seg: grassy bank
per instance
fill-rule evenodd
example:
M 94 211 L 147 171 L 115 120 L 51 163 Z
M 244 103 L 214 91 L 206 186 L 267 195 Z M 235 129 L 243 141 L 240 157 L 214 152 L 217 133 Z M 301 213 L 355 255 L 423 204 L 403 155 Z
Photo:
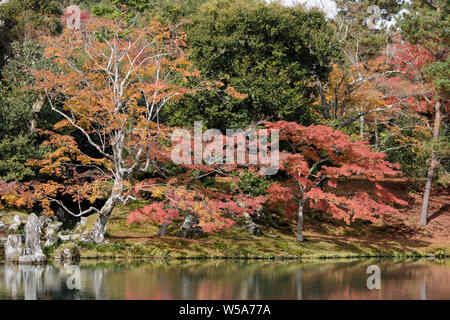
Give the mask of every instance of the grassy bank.
M 388 256 L 392 257 L 423 256 L 434 255 L 438 257 L 450 256 L 450 241 L 446 238 L 433 239 L 432 229 L 420 228 L 414 222 L 408 225 L 403 221 L 391 221 L 384 224 L 371 224 L 358 221 L 349 226 L 337 220 L 315 213 L 307 214 L 305 218 L 305 241 L 301 243 L 296 241 L 294 230 L 296 222 L 278 217 L 273 226 L 262 226 L 262 236 L 250 235 L 244 227 L 244 223 L 239 221 L 232 228 L 197 239 L 185 239 L 174 236 L 177 225 L 172 226 L 172 236 L 156 237 L 158 226 L 149 223 L 126 225 L 127 216 L 130 211 L 145 205 L 142 201 L 126 207 L 118 206 L 114 211 L 107 225 L 107 244 L 97 245 L 79 242 L 81 259 L 150 259 L 173 258 L 177 259 L 188 258 L 238 258 L 273 259 L 299 259 L 369 257 Z M 2 211 L 1 221 L 9 223 L 16 211 Z M 56 247 L 44 250 L 51 256 Z M 5 237 L 7 233 L 3 229 L 1 237 Z M 26 218 L 26 214 L 21 212 L 22 217 Z
M 378 256 L 427 256 L 431 254 L 444 257 L 450 255 L 450 241 L 434 242 L 413 234 L 420 235 L 428 232 L 418 227 L 408 227 L 402 224 L 390 225 L 377 225 L 358 222 L 348 226 L 339 221 L 322 215 L 314 214 L 307 215 L 305 221 L 305 241 L 301 243 L 296 241 L 294 230 L 296 222 L 281 219 L 276 221 L 277 227 L 262 226 L 262 236 L 250 235 L 246 230 L 243 223 L 239 222 L 229 229 L 225 230 L 218 234 L 210 234 L 200 239 L 185 239 L 174 236 L 157 237 L 158 226 L 147 223 L 143 224 L 126 225 L 127 214 L 144 203 L 136 203 L 131 207 L 117 207 L 112 215 L 108 224 L 107 237 L 109 243 L 104 245 L 85 244 L 80 243 L 82 258 L 126 258 L 130 259 L 141 258 L 256 258 L 267 259 L 300 258 L 304 259 L 321 258 L 340 258 Z

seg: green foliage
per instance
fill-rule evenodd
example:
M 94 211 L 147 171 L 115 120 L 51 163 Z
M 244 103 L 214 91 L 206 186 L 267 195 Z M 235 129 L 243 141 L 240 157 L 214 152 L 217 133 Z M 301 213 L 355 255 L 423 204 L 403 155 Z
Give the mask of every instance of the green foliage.
M 419 43 L 434 55 L 437 56 L 445 55 L 448 50 L 449 32 L 448 27 L 450 20 L 450 3 L 446 0 L 437 0 L 433 1 L 419 0 L 413 0 L 412 3 L 407 5 L 408 12 L 404 13 L 399 25 L 401 29 L 402 37 L 407 41 L 414 43 Z
M 239 180 L 238 185 L 241 190 L 245 194 L 252 196 L 256 196 L 265 195 L 266 191 L 272 182 L 267 176 L 258 176 L 251 171 L 243 171 L 239 176 Z
M 403 5 L 404 1 L 400 0 L 336 0 L 338 11 L 337 15 L 332 22 L 335 28 L 341 49 L 347 57 L 343 64 L 350 62 L 352 64 L 360 61 L 365 62 L 378 55 L 385 46 L 386 43 L 391 41 L 391 36 L 384 24 L 387 21 L 392 21 L 393 17 L 399 12 Z M 378 6 L 380 9 L 380 17 L 379 26 L 376 21 L 372 19 L 376 17 L 374 12 L 369 10 L 369 6 Z M 376 25 L 376 28 L 371 28 L 368 24 L 369 20 Z
M 414 0 L 411 4 L 407 5 L 408 12 L 404 14 L 400 24 L 402 36 L 404 39 L 412 43 L 417 43 L 421 45 L 435 57 L 436 61 L 427 66 L 423 71 L 426 78 L 433 83 L 440 96 L 445 99 L 449 99 L 450 85 L 449 75 L 450 66 L 448 60 L 449 31 L 448 27 L 450 22 L 450 3 L 445 0 L 438 0 L 431 2 L 423 0 Z
M 156 0 L 152 1 L 144 0 L 112 0 L 110 1 L 95 1 L 98 3 L 93 3 L 90 5 L 92 13 L 97 16 L 103 16 L 111 18 L 115 18 L 125 14 L 126 18 L 132 20 L 136 13 L 142 14 L 145 16 L 156 17 L 162 21 L 168 23 L 175 23 L 184 18 L 188 17 L 197 10 L 199 6 L 208 0 Z
M 62 1 L 48 0 L 10 0 L 9 2 L 0 6 L 0 18 L 4 21 L 4 25 L 0 30 L 0 60 L 0 68 L 5 63 L 5 56 L 8 57 L 11 53 L 11 49 L 10 44 L 14 41 L 21 41 L 28 37 L 29 38 L 37 37 L 38 35 L 43 33 L 55 35 L 59 34 L 63 28 L 59 18 L 62 13 Z
M 50 62 L 42 58 L 42 49 L 30 40 L 26 40 L 22 43 L 16 42 L 12 44 L 12 52 L 13 56 L 8 62 L 3 71 L 3 82 L 0 91 L 0 180 L 24 180 L 34 175 L 33 171 L 24 164 L 31 158 L 39 158 L 45 150 L 40 147 L 38 134 L 31 132 L 31 121 L 35 121 L 41 128 L 50 128 L 57 119 L 45 104 L 42 107 L 39 112 L 33 112 L 32 107 L 39 99 L 37 95 L 24 89 L 25 86 L 32 84 L 31 76 L 26 72 L 28 67 L 35 66 L 45 68 L 51 68 Z
M 30 157 L 38 157 L 38 153 L 33 143 L 33 139 L 29 136 L 18 136 L 16 137 L 6 137 L 0 141 L 0 180 L 8 181 L 17 180 L 22 180 L 33 175 L 34 173 L 29 166 L 24 165 Z
M 447 58 L 445 61 L 441 61 L 433 63 L 423 69 L 425 75 L 434 85 L 436 89 L 441 95 L 447 99 L 450 97 L 450 63 Z
M 440 166 L 437 171 L 437 183 L 447 186 L 450 180 L 449 176 L 450 166 L 450 151 L 449 151 L 450 139 L 449 126 L 444 112 L 448 111 L 448 102 L 450 89 L 448 53 L 450 13 L 450 3 L 445 0 L 428 1 L 424 0 L 414 0 L 407 6 L 408 12 L 404 14 L 400 22 L 401 32 L 403 38 L 411 43 L 420 44 L 433 55 L 435 61 L 431 63 L 421 70 L 427 81 L 433 83 L 436 94 L 435 99 L 440 101 L 442 110 L 444 113 L 444 120 L 441 126 L 439 139 L 430 142 L 426 144 L 426 151 L 430 153 L 434 149 L 439 155 Z
M 316 93 L 312 83 L 316 76 L 323 80 L 327 79 L 330 70 L 329 61 L 338 53 L 332 30 L 321 12 L 314 10 L 306 11 L 300 6 L 286 7 L 276 3 L 267 4 L 263 2 L 248 0 L 216 0 L 204 4 L 192 18 L 193 22 L 187 28 L 190 59 L 206 78 L 224 83 L 220 90 L 232 87 L 238 92 L 247 96 L 242 100 L 228 96 L 221 91 L 209 91 L 201 90 L 194 95 L 187 98 L 179 104 L 168 109 L 164 116 L 169 125 L 192 125 L 193 119 L 203 119 L 207 126 L 221 129 L 246 127 L 250 123 L 266 119 L 276 120 L 280 119 L 293 120 L 307 125 L 315 120 L 310 109 Z

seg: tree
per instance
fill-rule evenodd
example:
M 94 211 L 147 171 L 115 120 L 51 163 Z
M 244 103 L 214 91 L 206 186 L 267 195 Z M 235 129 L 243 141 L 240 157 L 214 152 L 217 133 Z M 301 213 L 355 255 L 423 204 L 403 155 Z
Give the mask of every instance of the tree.
M 171 136 L 171 143 L 159 143 L 155 166 L 158 170 L 157 175 L 143 179 L 135 185 L 135 194 L 141 198 L 145 198 L 145 193 L 151 204 L 130 213 L 127 224 L 138 223 L 149 221 L 160 225 L 159 235 L 165 235 L 169 225 L 178 219 L 185 217 L 194 216 L 198 222 L 197 226 L 207 233 L 219 231 L 231 227 L 239 217 L 251 221 L 251 216 L 260 209 L 267 200 L 265 193 L 267 186 L 267 181 L 263 178 L 258 179 L 254 170 L 268 168 L 268 162 L 263 159 L 261 151 L 255 162 L 250 161 L 251 155 L 250 149 L 251 142 L 246 140 L 246 133 L 238 131 L 232 137 L 223 135 L 217 132 L 210 137 L 207 130 L 202 138 L 195 135 L 195 128 L 193 139 L 190 131 L 185 129 L 181 132 L 173 128 L 165 130 L 166 137 Z M 267 138 L 267 132 L 254 131 L 254 136 L 263 135 Z M 266 149 L 269 154 L 272 146 L 269 142 Z M 174 160 L 174 155 L 181 157 L 183 161 Z M 201 149 L 197 149 L 199 145 L 203 145 Z M 199 154 L 202 159 L 198 161 Z M 228 146 L 224 150 L 223 145 Z
M 364 131 L 368 119 L 373 120 L 375 129 L 375 136 L 378 132 L 378 119 L 380 114 L 395 107 L 384 102 L 383 95 L 378 89 L 376 79 L 397 72 L 393 70 L 388 70 L 387 59 L 379 59 L 380 55 L 386 52 L 386 48 L 395 34 L 386 26 L 386 22 L 391 21 L 401 8 L 403 1 L 391 0 L 337 0 L 338 11 L 332 22 L 339 47 L 344 59 L 337 61 L 328 81 L 324 82 L 317 78 L 316 82 L 320 95 L 320 100 L 316 101 L 321 118 L 327 123 L 340 128 L 344 128 L 357 124 L 360 132 L 360 136 L 364 139 Z M 353 129 L 348 127 L 345 131 L 350 131 Z
M 12 194 L 6 197 L 7 201 L 28 205 L 39 202 L 47 215 L 52 213 L 51 203 L 55 203 L 75 217 L 98 212 L 98 218 L 89 235 L 92 241 L 99 243 L 103 241 L 105 225 L 115 205 L 120 202 L 125 204 L 136 199 L 131 191 L 133 173 L 148 169 L 154 151 L 152 146 L 159 133 L 159 111 L 171 100 L 177 99 L 189 90 L 176 84 L 193 74 L 186 69 L 190 66 L 183 53 L 185 37 L 176 27 L 163 25 L 153 20 L 124 25 L 122 21 L 97 18 L 90 18 L 86 24 L 86 29 L 76 30 L 65 30 L 64 34 L 55 38 L 47 37 L 42 41 L 47 44 L 45 55 L 60 67 L 60 72 L 33 69 L 34 83 L 32 88 L 38 92 L 43 92 L 52 110 L 63 119 L 54 126 L 54 130 L 44 130 L 40 133 L 49 137 L 47 145 L 52 151 L 41 160 L 33 160 L 29 163 L 40 168 L 39 172 L 47 177 L 47 181 L 32 181 L 24 185 L 24 192 Z M 68 197 L 76 205 L 64 203 L 60 196 Z M 82 140 L 77 141 L 73 132 L 79 132 Z M 98 209 L 98 199 L 106 199 Z
M 435 145 L 432 147 L 431 154 L 423 200 L 421 214 L 421 224 L 426 226 L 428 218 L 428 209 L 432 186 L 436 170 L 439 166 L 439 147 L 440 129 L 442 121 L 442 113 L 445 112 L 449 105 L 448 100 L 450 90 L 448 54 L 448 45 L 449 39 L 448 26 L 450 14 L 450 6 L 448 1 L 437 0 L 433 1 L 417 0 L 412 2 L 408 8 L 408 12 L 403 15 L 400 25 L 402 36 L 405 40 L 415 44 L 419 44 L 432 55 L 434 61 L 426 66 L 426 69 L 422 70 L 426 81 L 433 84 L 435 93 L 434 112 L 433 135 L 432 139 Z
M 385 203 L 403 205 L 408 204 L 386 190 L 380 183 L 383 178 L 400 174 L 398 165 L 392 164 L 385 160 L 385 154 L 371 151 L 367 143 L 360 141 L 350 141 L 348 135 L 329 127 L 321 125 L 302 126 L 292 122 L 281 121 L 274 123 L 266 123 L 267 128 L 280 130 L 280 143 L 284 142 L 287 148 L 280 153 L 280 167 L 298 187 L 296 188 L 274 184 L 269 189 L 269 199 L 287 201 L 287 213 L 292 213 L 297 207 L 297 241 L 303 241 L 303 224 L 304 208 L 307 203 L 310 208 L 328 213 L 338 219 L 343 219 L 347 224 L 356 219 L 362 219 L 372 221 L 380 220 L 388 213 L 395 213 L 399 211 Z M 367 180 L 368 189 L 352 193 L 339 195 L 338 183 L 343 180 L 356 178 Z
M 157 183 L 144 180 L 137 185 L 141 191 L 146 191 L 151 193 L 152 203 L 140 209 L 134 211 L 129 214 L 127 224 L 150 221 L 159 224 L 163 230 L 176 219 L 182 217 L 182 213 L 196 216 L 199 222 L 196 226 L 201 227 L 203 231 L 207 233 L 219 231 L 232 226 L 237 218 L 240 218 L 246 215 L 251 215 L 257 210 L 261 208 L 263 203 L 267 200 L 265 196 L 249 197 L 244 194 L 236 185 L 231 192 L 226 192 L 217 190 L 204 188 L 203 186 L 192 186 L 188 189 L 185 185 L 178 185 L 173 183 L 176 181 L 180 183 L 179 179 L 172 179 L 165 183 Z M 160 235 L 164 235 L 164 232 L 159 232 Z
M 51 112 L 48 106 L 44 104 L 44 96 L 23 89 L 32 83 L 33 77 L 23 70 L 33 67 L 52 69 L 52 63 L 44 58 L 42 47 L 27 39 L 21 43 L 16 41 L 12 45 L 12 55 L 2 71 L 3 78 L 0 90 L 0 179 L 5 181 L 29 179 L 36 176 L 36 172 L 26 165 L 27 159 L 41 157 L 43 152 L 40 139 L 36 132 L 37 126 L 44 129 L 48 129 L 59 120 Z
M 400 0 L 336 0 L 338 12 L 332 22 L 339 42 L 339 46 L 344 54 L 345 59 L 344 63 L 351 66 L 361 63 L 365 63 L 380 54 L 380 50 L 388 43 L 392 35 L 386 25 L 387 22 L 391 22 L 402 8 L 404 1 Z
M 187 25 L 189 52 L 194 65 L 198 67 L 204 77 L 223 82 L 222 90 L 232 87 L 238 92 L 245 95 L 244 99 L 233 99 L 220 92 L 208 91 L 199 91 L 194 95 L 188 95 L 181 102 L 183 107 L 173 106 L 164 113 L 167 125 L 190 126 L 192 119 L 204 120 L 207 126 L 223 130 L 227 128 L 246 128 L 252 123 L 268 119 L 272 121 L 283 119 L 309 124 L 314 121 L 311 106 L 317 90 L 311 84 L 318 78 L 325 81 L 330 70 L 329 64 L 337 49 L 332 29 L 325 20 L 323 13 L 316 10 L 305 11 L 302 6 L 286 7 L 278 3 L 265 3 L 261 1 L 245 0 L 216 0 L 204 4 L 192 18 L 192 24 Z
M 11 44 L 14 42 L 20 42 L 27 38 L 37 38 L 44 35 L 57 35 L 63 30 L 59 17 L 62 12 L 59 1 L 43 0 L 11 0 L 6 3 L 0 5 L 0 18 L 3 22 L 3 26 L 0 27 L 0 67 L 3 67 L 4 62 L 8 60 L 11 56 Z

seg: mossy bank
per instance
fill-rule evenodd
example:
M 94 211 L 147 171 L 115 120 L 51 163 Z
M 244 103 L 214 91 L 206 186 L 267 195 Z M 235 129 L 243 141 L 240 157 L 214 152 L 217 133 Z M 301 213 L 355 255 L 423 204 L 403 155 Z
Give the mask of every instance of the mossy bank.
M 300 243 L 296 241 L 293 221 L 280 219 L 274 222 L 274 226 L 261 226 L 262 235 L 258 236 L 249 234 L 244 222 L 239 221 L 232 227 L 219 233 L 212 233 L 196 239 L 186 239 L 175 236 L 172 229 L 171 236 L 157 237 L 158 226 L 150 223 L 126 225 L 128 212 L 147 204 L 141 201 L 125 207 L 117 206 L 108 222 L 106 238 L 108 242 L 99 245 L 74 241 L 79 247 L 80 259 L 169 259 L 227 258 L 252 259 L 300 259 L 333 258 L 430 256 L 445 258 L 450 256 L 450 241 L 433 242 L 431 237 L 415 236 L 427 231 L 419 228 L 411 229 L 404 226 L 400 230 L 398 225 L 372 224 L 359 221 L 349 226 L 320 214 L 310 214 L 306 216 L 305 223 L 306 229 L 304 233 L 305 241 Z M 60 254 L 60 249 L 65 243 L 60 241 L 52 247 L 44 249 L 51 259 Z M 17 211 L 3 211 L 1 219 L 7 223 Z M 84 227 L 89 228 L 91 218 Z M 3 229 L 3 238 L 8 233 Z M 176 222 L 172 228 L 176 230 Z M 25 217 L 24 212 L 19 213 Z

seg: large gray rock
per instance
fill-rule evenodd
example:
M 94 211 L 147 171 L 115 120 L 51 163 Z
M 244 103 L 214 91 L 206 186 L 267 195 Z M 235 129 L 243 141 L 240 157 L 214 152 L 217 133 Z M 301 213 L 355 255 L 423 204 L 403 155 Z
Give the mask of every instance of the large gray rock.
M 57 234 L 58 232 L 61 228 L 63 224 L 62 222 L 53 222 L 49 224 L 48 224 L 46 229 L 45 230 L 45 238 L 47 239 L 54 238 Z
M 27 224 L 25 226 L 26 237 L 25 244 L 25 254 L 19 257 L 19 263 L 28 264 L 38 264 L 43 263 L 47 260 L 45 255 L 42 252 L 40 241 L 40 232 L 41 234 L 40 223 L 38 218 L 33 212 L 28 218 Z
M 9 235 L 5 245 L 5 260 L 9 262 L 17 262 L 19 261 L 19 257 L 23 254 L 22 240 L 22 236 L 20 235 Z
M 257 236 L 261 236 L 262 234 L 262 232 L 261 227 L 254 222 L 253 222 L 252 218 L 248 213 L 244 213 L 245 223 L 244 229 L 246 229 L 249 234 L 252 235 Z
M 66 216 L 63 209 L 61 207 L 57 209 L 55 213 L 56 216 L 59 221 L 64 222 L 66 220 Z
M 28 255 L 42 254 L 42 251 L 40 243 L 40 235 L 41 231 L 38 217 L 33 213 L 29 215 L 27 223 L 25 226 L 26 237 L 25 244 L 25 254 Z
M 22 225 L 22 221 L 19 215 L 15 215 L 13 219 L 13 221 L 9 228 L 12 231 L 17 231 Z
M 203 234 L 202 228 L 198 226 L 199 220 L 196 216 L 190 214 L 188 215 L 187 215 L 181 226 L 181 230 L 178 235 L 185 238 L 192 238 L 196 236 L 199 236 Z

